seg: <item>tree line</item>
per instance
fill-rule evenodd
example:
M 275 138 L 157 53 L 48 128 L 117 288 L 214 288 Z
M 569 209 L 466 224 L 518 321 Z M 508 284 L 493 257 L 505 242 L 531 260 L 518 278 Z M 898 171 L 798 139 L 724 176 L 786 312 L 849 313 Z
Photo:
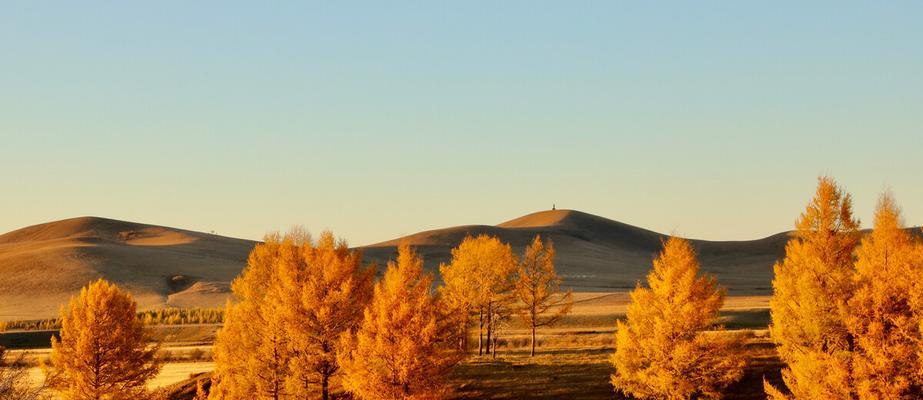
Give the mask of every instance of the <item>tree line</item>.
M 139 311 L 137 315 L 144 325 L 177 325 L 200 324 L 219 324 L 223 322 L 224 314 L 224 308 L 184 308 L 168 307 L 152 310 Z M 27 320 L 19 320 L 0 322 L 0 332 L 11 330 L 24 330 L 28 331 L 43 330 L 61 330 L 61 318 L 49 318 L 49 319 Z
M 286 234 L 271 234 L 251 251 L 245 271 L 231 284 L 234 297 L 223 310 L 224 324 L 217 336 L 214 351 L 216 370 L 207 394 L 202 388 L 198 397 L 216 399 L 266 398 L 279 399 L 330 397 L 332 377 L 338 376 L 341 387 L 357 399 L 440 399 L 450 392 L 445 379 L 455 365 L 467 356 L 468 330 L 477 318 L 481 339 L 478 353 L 495 355 L 499 328 L 517 313 L 532 330 L 532 355 L 535 352 L 535 329 L 555 323 L 570 310 L 571 294 L 561 290 L 561 279 L 554 270 L 554 244 L 536 237 L 520 259 L 513 255 L 510 246 L 491 236 L 468 237 L 454 250 L 451 263 L 440 266 L 446 284 L 434 288 L 434 275 L 423 270 L 423 259 L 407 244 L 399 246 L 396 259 L 389 262 L 382 278 L 375 283 L 376 266 L 363 266 L 361 252 L 349 249 L 346 242 L 325 231 L 316 241 L 299 228 Z M 159 348 L 142 328 L 146 322 L 211 321 L 223 314 L 206 309 L 190 313 L 169 309 L 138 313 L 132 296 L 113 284 L 100 279 L 86 287 L 62 310 L 60 338 L 53 338 L 50 360 L 42 365 L 47 387 L 65 399 L 116 399 L 157 398 L 144 385 L 159 372 L 161 361 L 154 357 Z
M 918 236 L 904 228 L 900 209 L 890 192 L 880 195 L 871 232 L 863 236 L 858 219 L 853 216 L 851 197 L 830 177 L 820 177 L 815 195 L 797 220 L 794 233 L 786 245 L 784 259 L 774 265 L 773 293 L 770 302 L 771 323 L 768 329 L 782 363 L 783 388 L 764 381 L 765 394 L 772 400 L 830 400 L 923 399 L 923 246 Z M 621 393 L 641 399 L 721 398 L 723 390 L 741 378 L 748 361 L 740 335 L 725 332 L 716 324 L 725 294 L 713 278 L 699 274 L 695 253 L 687 241 L 670 237 L 656 260 L 645 287 L 640 285 L 632 292 L 626 322 L 618 322 L 611 384 Z
M 216 370 L 207 394 L 200 384 L 199 399 L 260 399 L 329 398 L 333 377 L 355 399 L 440 399 L 452 392 L 446 377 L 469 353 L 468 330 L 478 330 L 477 355 L 496 356 L 497 335 L 513 315 L 520 315 L 532 332 L 531 354 L 535 353 L 535 329 L 558 322 L 572 307 L 572 294 L 561 290 L 561 279 L 554 271 L 554 245 L 537 237 L 519 258 L 514 256 L 509 245 L 489 236 L 468 237 L 452 251 L 451 263 L 439 266 L 444 284 L 433 289 L 434 276 L 424 271 L 422 258 L 407 245 L 399 246 L 397 258 L 388 263 L 383 278 L 375 282 L 375 266 L 363 266 L 360 254 L 326 231 L 316 241 L 299 229 L 284 235 L 270 235 L 251 252 L 246 269 L 232 284 L 235 300 L 229 301 L 214 349 Z M 766 395 L 773 399 L 923 399 L 923 243 L 904 228 L 900 210 L 891 194 L 880 196 L 871 233 L 863 236 L 852 212 L 852 199 L 831 178 L 821 177 L 814 196 L 798 219 L 783 260 L 775 264 L 769 333 L 784 364 L 782 388 L 763 382 Z M 730 384 L 740 380 L 749 362 L 743 334 L 725 331 L 718 321 L 727 291 L 712 277 L 702 273 L 693 246 L 683 238 L 667 237 L 645 282 L 631 292 L 626 318 L 617 322 L 611 382 L 617 392 L 640 399 L 719 399 Z M 85 288 L 62 311 L 60 339 L 53 338 L 50 361 L 43 365 L 48 386 L 67 399 L 121 399 L 150 397 L 143 385 L 159 371 L 158 346 L 149 342 L 131 296 L 109 282 L 97 281 Z M 0 385 L 0 400 L 23 376 L 0 361 L 0 378 L 13 375 L 13 385 Z

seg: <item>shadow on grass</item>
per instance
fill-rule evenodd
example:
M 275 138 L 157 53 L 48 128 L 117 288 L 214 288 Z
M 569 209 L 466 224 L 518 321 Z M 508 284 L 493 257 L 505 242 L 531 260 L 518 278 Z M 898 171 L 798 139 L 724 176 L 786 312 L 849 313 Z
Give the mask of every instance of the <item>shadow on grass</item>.
M 451 378 L 455 386 L 454 399 L 572 399 L 578 400 L 613 399 L 630 399 L 616 394 L 610 383 L 610 376 L 614 371 L 609 361 L 612 348 L 575 348 L 571 349 L 544 349 L 535 357 L 529 357 L 526 351 L 505 352 L 492 359 L 485 356 L 472 358 L 458 366 Z M 764 378 L 776 385 L 781 385 L 780 370 L 782 366 L 776 355 L 774 347 L 766 338 L 754 338 L 746 347 L 752 359 L 742 379 L 725 390 L 725 399 L 738 400 L 766 399 L 762 383 Z
M 505 360 L 481 360 L 469 362 L 459 366 L 453 375 L 453 380 L 457 383 L 454 399 L 569 399 L 582 400 L 615 398 L 609 379 L 612 369 L 604 357 L 598 356 L 583 362 L 549 363 L 555 355 L 544 355 L 537 358 L 536 363 L 528 363 L 527 357 L 516 357 L 511 361 Z
M 751 310 L 742 310 L 720 311 L 721 322 L 728 330 L 743 329 L 766 329 L 770 321 L 770 311 L 767 309 L 755 309 Z

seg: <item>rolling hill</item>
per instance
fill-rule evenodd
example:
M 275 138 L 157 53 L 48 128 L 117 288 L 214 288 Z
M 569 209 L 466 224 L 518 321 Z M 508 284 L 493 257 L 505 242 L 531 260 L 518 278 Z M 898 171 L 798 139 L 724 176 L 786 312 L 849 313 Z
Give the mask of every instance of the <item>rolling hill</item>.
M 659 252 L 662 240 L 666 235 L 590 214 L 572 210 L 554 210 L 534 213 L 496 225 L 470 225 L 427 231 L 384 242 L 363 247 L 365 257 L 382 265 L 396 255 L 396 245 L 405 240 L 424 256 L 427 267 L 436 269 L 440 263 L 449 263 L 451 250 L 467 235 L 488 234 L 498 236 L 511 245 L 515 253 L 520 254 L 536 235 L 552 239 L 556 249 L 556 268 L 567 284 L 576 291 L 609 291 L 628 290 L 645 277 L 651 267 L 652 258 Z M 717 276 L 722 285 L 727 286 L 731 294 L 769 294 L 773 263 L 784 255 L 784 247 L 790 233 L 780 233 L 762 239 L 746 241 L 719 241 L 691 240 L 699 255 L 703 270 Z
M 103 277 L 124 286 L 135 295 L 142 308 L 222 305 L 229 295 L 229 284 L 244 267 L 248 253 L 256 242 L 166 227 L 92 217 L 83 217 L 36 225 L 0 235 L 0 320 L 42 318 L 55 315 L 63 303 L 89 281 Z M 396 244 L 406 240 L 425 257 L 427 267 L 437 271 L 438 264 L 449 261 L 451 250 L 467 235 L 492 234 L 511 244 L 518 255 L 536 234 L 553 240 L 557 250 L 557 267 L 566 284 L 576 291 L 618 291 L 630 289 L 646 275 L 665 235 L 579 211 L 557 210 L 534 213 L 496 225 L 466 225 L 422 232 L 385 242 L 361 247 L 366 261 L 383 265 L 396 255 Z M 789 233 L 781 233 L 763 239 L 748 241 L 691 241 L 699 252 L 703 270 L 716 275 L 732 294 L 769 294 L 773 262 L 782 257 Z
M 229 283 L 241 270 L 255 242 L 184 230 L 94 217 L 81 217 L 32 226 L 0 235 L 0 320 L 40 318 L 56 315 L 61 305 L 87 283 L 101 277 L 118 283 L 133 292 L 142 308 L 165 306 L 222 306 L 229 293 Z

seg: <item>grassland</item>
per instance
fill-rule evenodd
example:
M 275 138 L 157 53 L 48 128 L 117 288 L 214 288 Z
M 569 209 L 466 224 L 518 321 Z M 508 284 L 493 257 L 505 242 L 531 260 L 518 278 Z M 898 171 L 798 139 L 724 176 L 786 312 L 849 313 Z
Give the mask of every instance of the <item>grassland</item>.
M 495 357 L 474 355 L 458 366 L 450 378 L 456 399 L 609 399 L 618 398 L 609 382 L 612 368 L 608 361 L 613 349 L 615 321 L 623 316 L 629 301 L 627 293 L 575 293 L 575 305 L 572 313 L 554 328 L 540 330 L 538 335 L 539 353 L 534 357 L 528 356 L 529 332 L 514 316 L 501 331 L 500 348 Z M 728 298 L 722 313 L 722 321 L 728 329 L 740 329 L 750 332 L 747 348 L 753 360 L 742 381 L 727 390 L 726 399 L 762 399 L 762 378 L 778 382 L 780 365 L 765 330 L 768 320 L 768 296 L 734 296 Z M 214 366 L 210 361 L 211 347 L 218 325 L 195 325 L 154 326 L 148 329 L 165 344 L 161 355 L 166 363 L 160 375 L 150 383 L 151 387 L 171 387 L 177 394 L 176 400 L 185 399 L 178 393 L 190 393 L 196 378 L 207 377 Z M 35 361 L 47 355 L 48 349 L 29 349 Z M 38 383 L 41 378 L 41 372 L 36 368 L 31 372 Z

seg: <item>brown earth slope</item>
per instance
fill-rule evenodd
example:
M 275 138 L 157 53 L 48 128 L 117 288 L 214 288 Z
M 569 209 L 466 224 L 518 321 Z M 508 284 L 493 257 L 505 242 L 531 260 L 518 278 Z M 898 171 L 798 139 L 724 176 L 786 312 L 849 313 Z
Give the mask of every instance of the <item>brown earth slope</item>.
M 239 274 L 255 242 L 184 230 L 94 217 L 82 217 L 32 226 L 0 235 L 0 320 L 41 318 L 55 315 L 62 304 L 89 282 L 98 278 L 104 278 L 122 285 L 134 294 L 143 308 L 163 306 L 222 306 L 228 295 L 230 281 Z
M 165 227 L 91 217 L 84 217 L 36 225 L 0 235 L 0 320 L 44 318 L 55 315 L 63 304 L 84 285 L 97 278 L 106 278 L 127 288 L 137 297 L 142 308 L 169 306 L 219 306 L 228 298 L 230 282 L 240 273 L 255 242 Z M 558 210 L 538 212 L 496 225 L 469 225 L 422 232 L 382 243 L 361 247 L 367 261 L 383 265 L 396 255 L 396 245 L 401 241 L 410 242 L 425 258 L 427 267 L 435 271 L 440 263 L 449 262 L 451 249 L 459 244 L 466 235 L 492 234 L 511 244 L 518 255 L 536 234 L 552 239 L 557 249 L 557 269 L 574 291 L 622 291 L 633 288 L 647 273 L 665 235 L 579 211 Z M 789 233 L 780 233 L 763 239 L 746 241 L 717 241 L 691 240 L 699 252 L 703 270 L 713 274 L 735 295 L 769 295 L 773 263 L 782 256 Z
M 425 258 L 427 266 L 436 269 L 440 263 L 449 263 L 451 248 L 455 246 L 467 235 L 490 234 L 510 243 L 518 255 L 536 235 L 552 239 L 557 251 L 556 265 L 566 284 L 576 291 L 614 291 L 630 289 L 646 275 L 665 235 L 601 217 L 573 210 L 555 210 L 538 212 L 493 226 L 485 225 L 469 225 L 423 232 L 361 248 L 366 258 L 382 264 L 396 255 L 396 244 L 406 241 L 415 247 Z M 773 263 L 784 255 L 784 246 L 789 237 L 789 233 L 781 233 L 763 239 L 746 241 L 717 241 L 691 240 L 699 253 L 703 270 L 716 275 L 721 283 L 729 288 L 732 294 L 769 294 Z

